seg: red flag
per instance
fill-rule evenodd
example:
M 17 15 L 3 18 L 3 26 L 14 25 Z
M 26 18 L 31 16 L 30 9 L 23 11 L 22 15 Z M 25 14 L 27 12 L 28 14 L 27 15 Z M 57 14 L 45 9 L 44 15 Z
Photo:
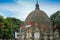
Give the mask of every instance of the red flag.
M 32 22 L 30 21 L 29 20 L 28 25 L 32 25 Z
M 46 27 L 46 25 L 42 25 L 42 28 L 45 29 Z
M 35 24 L 35 26 L 38 26 L 39 25 L 37 21 Z

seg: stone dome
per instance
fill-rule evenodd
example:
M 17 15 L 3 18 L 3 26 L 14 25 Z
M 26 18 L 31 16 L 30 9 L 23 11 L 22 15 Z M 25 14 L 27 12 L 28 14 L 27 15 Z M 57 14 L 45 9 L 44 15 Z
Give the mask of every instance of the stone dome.
M 39 25 L 44 24 L 50 25 L 48 24 L 50 24 L 50 20 L 48 16 L 47 16 L 45 12 L 39 9 L 39 4 L 37 2 L 35 10 L 30 13 L 27 17 L 25 21 L 25 25 L 29 24 L 28 23 L 28 22 L 32 22 L 33 26 L 34 24 L 34 23 L 38 22 Z
M 34 22 L 38 22 L 43 23 L 41 22 L 48 23 L 49 23 L 49 18 L 46 14 L 46 13 L 41 10 L 35 10 L 31 12 L 27 17 L 25 21 L 26 22 L 30 22 L 28 21 Z

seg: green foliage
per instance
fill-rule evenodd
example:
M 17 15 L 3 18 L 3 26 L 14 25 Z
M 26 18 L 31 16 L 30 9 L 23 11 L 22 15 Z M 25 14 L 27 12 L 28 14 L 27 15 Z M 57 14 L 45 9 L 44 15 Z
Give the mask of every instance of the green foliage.
M 60 33 L 60 11 L 58 11 L 56 12 L 52 15 L 51 16 L 50 18 L 52 23 L 52 26 L 56 25 L 58 30 L 59 30 Z
M 19 27 L 22 22 L 22 21 L 13 17 L 8 17 L 4 19 L 3 16 L 0 15 L 0 40 L 2 38 L 9 39 L 14 38 L 14 32 L 19 29 Z M 12 28 L 11 26 L 12 24 Z M 2 27 L 3 26 L 5 27 Z
M 58 11 L 56 12 L 49 17 L 52 19 L 56 19 L 57 15 L 59 15 L 60 13 L 60 11 Z

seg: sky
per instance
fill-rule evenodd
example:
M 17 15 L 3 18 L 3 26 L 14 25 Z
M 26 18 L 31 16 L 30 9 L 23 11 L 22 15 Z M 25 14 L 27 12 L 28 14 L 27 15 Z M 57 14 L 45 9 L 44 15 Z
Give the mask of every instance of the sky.
M 35 10 L 35 5 L 37 0 L 0 0 L 0 16 L 1 14 L 4 18 L 9 17 L 14 17 L 23 21 L 25 21 L 26 17 L 28 16 L 31 11 Z M 49 17 L 54 13 L 57 11 L 60 11 L 60 0 L 38 0 L 39 6 L 40 6 L 40 10 L 43 10 Z

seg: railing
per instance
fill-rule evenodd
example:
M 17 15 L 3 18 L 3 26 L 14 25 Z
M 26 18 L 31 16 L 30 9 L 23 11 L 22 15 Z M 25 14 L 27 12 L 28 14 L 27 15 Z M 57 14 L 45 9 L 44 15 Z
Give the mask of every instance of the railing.
M 40 37 L 38 38 L 33 37 L 34 39 L 35 40 L 36 39 L 41 40 L 44 39 L 42 40 L 46 40 L 50 39 L 48 40 L 53 40 L 53 35 L 54 34 L 50 34 L 44 33 L 45 34 L 40 34 Z M 57 40 L 59 39 L 59 35 L 58 37 L 56 36 L 55 35 L 54 39 L 58 39 Z M 26 37 L 25 39 L 27 40 L 28 39 L 32 40 L 32 37 L 28 38 Z M 24 37 L 22 35 L 21 39 L 24 40 Z M 57 33 L 56 35 L 58 35 Z M 23 33 L 23 35 L 24 35 L 24 34 Z

